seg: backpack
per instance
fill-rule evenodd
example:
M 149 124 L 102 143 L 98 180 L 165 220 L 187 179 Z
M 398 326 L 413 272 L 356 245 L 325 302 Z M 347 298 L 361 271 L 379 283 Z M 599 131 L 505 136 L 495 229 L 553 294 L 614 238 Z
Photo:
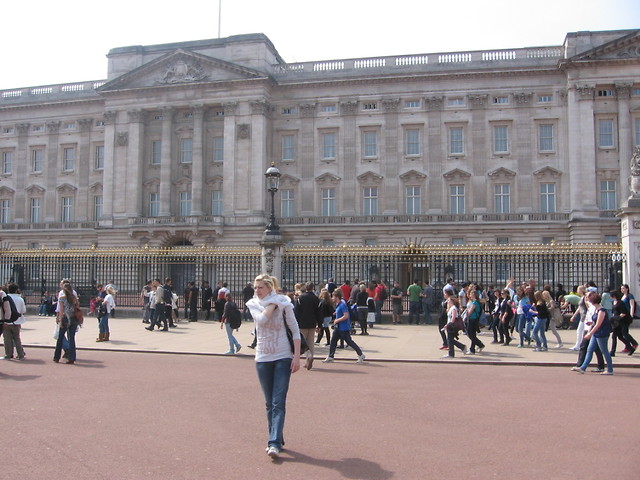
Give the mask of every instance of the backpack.
M 388 297 L 388 293 L 387 289 L 383 287 L 383 288 L 380 289 L 379 298 L 382 301 L 386 301 Z
M 5 302 L 9 302 L 10 309 L 11 313 L 10 318 L 2 320 L 6 323 L 12 323 L 16 321 L 21 317 L 21 313 L 19 312 L 18 311 L 14 301 L 13 300 L 9 295 L 5 295 L 2 300 L 3 304 Z M 4 305 L 3 307 L 3 315 L 4 313 Z
M 167 286 L 163 286 L 163 301 L 165 305 L 167 305 L 171 306 L 172 304 L 173 297 L 172 292 Z
M 230 326 L 233 331 L 241 327 L 242 322 L 241 313 L 237 307 L 233 308 L 233 307 L 229 309 L 226 319 Z

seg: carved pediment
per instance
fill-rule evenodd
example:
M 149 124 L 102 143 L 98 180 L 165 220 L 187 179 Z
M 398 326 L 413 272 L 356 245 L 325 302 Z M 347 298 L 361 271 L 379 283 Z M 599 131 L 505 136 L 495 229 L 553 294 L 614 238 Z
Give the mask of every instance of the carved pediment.
M 39 196 L 44 195 L 45 191 L 46 191 L 44 187 L 40 186 L 41 185 L 32 184 L 25 189 L 25 192 L 30 196 Z
M 415 170 L 411 170 L 399 175 L 399 178 L 405 183 L 422 183 L 428 176 L 424 174 Z
M 191 185 L 191 179 L 187 177 L 183 176 L 175 181 L 173 184 L 178 188 L 183 187 L 187 187 Z
M 77 191 L 76 187 L 67 183 L 66 183 L 59 186 L 58 186 L 56 190 L 62 195 L 67 194 L 73 194 Z
M 341 178 L 334 175 L 330 173 L 325 173 L 315 178 L 317 179 L 314 180 L 320 185 L 337 185 L 341 180 Z
M 357 180 L 362 183 L 367 184 L 381 184 L 383 179 L 383 176 L 371 171 L 367 171 L 357 177 Z
M 568 59 L 568 63 L 579 61 L 622 60 L 629 59 L 635 59 L 640 60 L 640 30 L 634 30 L 634 31 L 582 53 L 574 56 Z
M 465 180 L 471 177 L 471 173 L 465 171 L 457 168 L 443 174 L 444 178 L 450 181 L 452 180 L 456 181 Z
M 223 182 L 223 178 L 224 177 L 217 175 L 213 177 L 212 177 L 206 181 L 206 185 L 212 190 L 221 190 L 222 188 Z
M 160 184 L 160 179 L 156 177 L 153 177 L 144 182 L 143 185 L 145 189 L 153 191 L 158 189 Z
M 15 191 L 9 187 L 3 186 L 4 187 L 0 187 L 0 197 L 5 198 L 13 196 L 15 193 Z
M 151 61 L 106 83 L 97 90 L 101 93 L 105 93 L 119 90 L 209 82 L 222 82 L 245 79 L 266 78 L 266 75 L 255 70 L 215 58 L 181 49 L 176 50 Z
M 489 177 L 495 180 L 499 180 L 503 179 L 512 178 L 516 176 L 516 173 L 510 170 L 503 167 L 501 167 L 488 173 Z
M 539 179 L 552 179 L 559 178 L 562 174 L 562 172 L 556 169 L 549 166 L 547 166 L 533 172 L 534 176 Z
M 297 186 L 300 181 L 301 180 L 297 178 L 287 174 L 283 174 L 280 179 L 280 188 L 292 188 L 296 186 Z
M 103 187 L 102 183 L 98 182 L 96 182 L 89 186 L 89 192 L 93 194 L 98 194 L 103 192 Z

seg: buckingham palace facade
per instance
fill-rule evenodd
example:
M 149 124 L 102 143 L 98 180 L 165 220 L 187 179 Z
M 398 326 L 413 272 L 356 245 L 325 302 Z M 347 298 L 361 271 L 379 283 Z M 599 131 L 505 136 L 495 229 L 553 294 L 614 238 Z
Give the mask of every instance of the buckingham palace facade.
M 5 248 L 84 248 L 91 246 L 256 245 L 270 216 L 271 200 L 263 175 L 273 162 L 282 174 L 274 206 L 283 241 L 291 245 L 586 243 L 620 242 L 620 223 L 614 213 L 629 195 L 629 161 L 640 140 L 640 30 L 568 33 L 562 45 L 486 51 L 399 55 L 389 57 L 286 63 L 266 36 L 259 34 L 160 45 L 113 48 L 108 54 L 107 80 L 0 90 L 0 245 Z

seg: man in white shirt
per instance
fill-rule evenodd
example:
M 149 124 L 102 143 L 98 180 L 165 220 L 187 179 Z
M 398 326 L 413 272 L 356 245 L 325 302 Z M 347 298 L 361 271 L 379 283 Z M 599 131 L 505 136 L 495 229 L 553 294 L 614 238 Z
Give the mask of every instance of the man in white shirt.
M 12 283 L 7 286 L 8 294 L 15 304 L 16 310 L 22 315 L 16 320 L 10 323 L 11 309 L 9 302 L 6 298 L 7 294 L 2 290 L 0 294 L 0 299 L 2 300 L 3 322 L 3 335 L 5 354 L 1 359 L 6 360 L 13 358 L 14 352 L 14 346 L 18 360 L 24 360 L 25 354 L 20 337 L 21 325 L 25 322 L 26 306 L 21 296 L 17 293 L 19 289 L 15 283 Z

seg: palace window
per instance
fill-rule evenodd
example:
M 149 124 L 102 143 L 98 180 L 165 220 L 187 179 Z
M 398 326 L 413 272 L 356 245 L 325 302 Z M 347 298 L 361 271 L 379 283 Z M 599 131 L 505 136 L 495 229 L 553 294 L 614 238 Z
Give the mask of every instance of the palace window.
M 336 200 L 335 195 L 335 188 L 331 187 L 332 188 L 323 188 L 321 191 L 321 202 L 322 216 L 334 216 L 336 211 L 335 204 Z
M 465 214 L 465 185 L 452 185 L 449 187 L 450 213 L 453 214 Z
M 223 162 L 224 158 L 224 137 L 220 136 L 218 137 L 213 137 L 213 162 Z
M 281 140 L 281 157 L 282 161 L 294 161 L 296 156 L 295 141 L 295 135 L 282 135 Z
M 188 164 L 192 163 L 192 158 L 193 142 L 191 138 L 183 138 L 180 142 L 180 162 L 184 164 Z
M 150 193 L 149 196 L 149 209 L 148 213 L 149 217 L 158 217 L 159 215 L 159 210 L 160 204 L 159 193 Z
M 499 154 L 509 153 L 508 128 L 509 127 L 502 125 L 494 126 L 494 153 Z
M 75 147 L 63 147 L 63 171 L 73 171 L 75 162 Z
M 554 140 L 554 124 L 539 124 L 538 127 L 538 148 L 540 152 L 551 152 L 555 151 Z
M 104 168 L 104 146 L 102 145 L 97 145 L 95 148 L 95 168 L 99 170 Z
M 43 168 L 44 158 L 44 149 L 33 149 L 32 152 L 32 173 L 41 173 Z
M 495 213 L 502 214 L 510 213 L 510 184 L 496 184 L 494 187 L 494 197 Z
M 39 223 L 41 220 L 41 208 L 42 198 L 30 198 L 30 223 Z
M 151 154 L 150 163 L 153 165 L 161 165 L 161 158 L 162 144 L 161 140 L 155 140 L 151 142 Z
M 493 98 L 493 103 L 496 104 L 508 104 L 509 102 L 509 97 L 507 96 L 497 96 Z
M 2 174 L 11 174 L 12 172 L 13 160 L 13 151 L 5 151 L 3 152 L 2 153 Z
M 542 95 L 538 95 L 538 102 L 541 103 L 552 103 L 553 101 L 553 95 L 551 94 L 540 94 Z
M 190 216 L 191 214 L 192 201 L 191 196 L 191 191 L 182 191 L 179 195 L 179 216 Z
M 212 193 L 211 214 L 214 216 L 222 216 L 223 208 L 223 190 L 213 190 Z
M 378 154 L 377 135 L 377 131 L 363 131 L 363 158 L 376 158 Z
M 60 216 L 62 222 L 69 222 L 73 221 L 73 197 L 62 197 L 61 210 L 61 218 Z
M 99 221 L 103 214 L 103 196 L 101 195 L 95 195 L 94 198 L 93 217 L 95 221 Z
M 463 127 L 449 127 L 449 155 L 464 155 L 464 131 Z
M 405 156 L 420 156 L 420 130 L 415 128 L 405 129 Z
M 0 223 L 5 224 L 10 223 L 11 217 L 11 205 L 10 200 L 6 199 L 2 199 L 4 200 L 0 200 Z
M 421 214 L 421 186 L 409 186 L 405 188 L 405 206 L 406 214 L 411 215 L 417 215 Z
M 369 216 L 378 215 L 378 187 L 364 187 L 363 192 L 363 214 Z
M 635 146 L 640 146 L 640 118 L 636 118 L 638 119 L 635 119 Z
M 602 119 L 598 121 L 598 144 L 599 148 L 607 149 L 608 148 L 614 148 L 615 145 L 614 140 L 614 121 L 611 119 Z
M 404 107 L 408 109 L 412 109 L 419 108 L 420 106 L 420 101 L 418 100 L 408 100 L 404 102 Z
M 616 181 L 612 180 L 601 180 L 600 183 L 600 210 L 617 210 L 616 185 Z
M 293 189 L 284 189 L 280 191 L 281 195 L 280 210 L 281 217 L 291 217 L 295 216 L 295 198 Z
M 556 213 L 556 183 L 540 183 L 540 213 Z
M 321 158 L 324 160 L 332 160 L 336 158 L 336 133 L 323 133 L 321 136 Z

